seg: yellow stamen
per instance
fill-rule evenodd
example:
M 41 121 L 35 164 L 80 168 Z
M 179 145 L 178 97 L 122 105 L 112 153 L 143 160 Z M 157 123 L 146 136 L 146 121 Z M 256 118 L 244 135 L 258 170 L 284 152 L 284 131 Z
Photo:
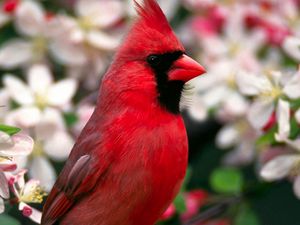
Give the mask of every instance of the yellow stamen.
M 45 191 L 39 186 L 32 186 L 32 190 L 30 190 L 30 194 L 24 195 L 22 193 L 19 199 L 19 200 L 26 203 L 42 203 L 43 199 L 43 197 L 47 195 Z

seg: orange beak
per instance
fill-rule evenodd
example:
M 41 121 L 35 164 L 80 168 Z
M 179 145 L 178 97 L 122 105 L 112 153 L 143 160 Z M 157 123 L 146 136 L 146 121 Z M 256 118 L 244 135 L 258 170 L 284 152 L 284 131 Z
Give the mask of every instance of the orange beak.
M 186 82 L 206 72 L 206 71 L 203 66 L 202 66 L 197 62 L 188 56 L 184 54 L 183 56 L 174 62 L 169 73 L 169 80 L 178 80 Z

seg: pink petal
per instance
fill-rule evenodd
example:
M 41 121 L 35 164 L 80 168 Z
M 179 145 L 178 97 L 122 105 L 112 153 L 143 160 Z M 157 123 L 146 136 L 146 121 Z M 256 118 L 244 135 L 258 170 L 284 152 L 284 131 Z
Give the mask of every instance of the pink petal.
M 22 134 L 17 134 L 12 136 L 12 140 L 14 144 L 11 148 L 3 150 L 0 150 L 0 154 L 2 153 L 8 156 L 16 156 L 21 155 L 25 156 L 30 154 L 32 152 L 34 143 L 32 138 L 26 135 Z
M 38 210 L 34 208 L 23 202 L 20 202 L 19 206 L 19 210 L 22 211 L 22 212 L 24 216 L 29 218 L 36 223 L 39 224 L 41 223 L 41 219 L 42 213 Z
M 8 182 L 6 177 L 4 173 L 0 171 L 0 200 L 1 198 L 1 197 L 7 199 L 8 199 L 10 195 L 9 193 Z

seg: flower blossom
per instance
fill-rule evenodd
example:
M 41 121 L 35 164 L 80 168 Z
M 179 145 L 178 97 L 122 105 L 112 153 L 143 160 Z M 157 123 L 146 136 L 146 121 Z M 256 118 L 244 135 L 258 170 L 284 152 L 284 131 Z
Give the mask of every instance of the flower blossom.
M 291 99 L 296 99 L 300 97 L 300 75 L 299 70 L 297 73 L 290 77 L 283 76 L 281 72 L 275 71 L 271 71 L 270 73 L 259 76 L 249 73 L 242 72 L 237 75 L 237 82 L 240 92 L 248 96 L 252 96 L 255 97 L 255 101 L 252 104 L 248 113 L 248 118 L 250 123 L 255 129 L 260 130 L 266 125 L 272 114 L 274 112 L 277 100 L 285 96 Z
M 283 100 L 279 100 L 277 108 L 278 131 L 275 135 L 275 139 L 279 142 L 286 143 L 288 147 L 295 152 L 288 152 L 284 154 L 277 156 L 267 162 L 261 169 L 260 174 L 264 179 L 268 181 L 272 181 L 282 179 L 287 176 L 293 177 L 294 181 L 294 191 L 297 197 L 300 198 L 300 175 L 299 171 L 300 159 L 300 137 L 297 137 L 294 141 L 289 138 L 291 132 L 290 121 L 290 107 L 288 102 Z
M 38 62 L 44 62 L 46 53 L 48 50 L 48 40 L 51 36 L 55 34 L 55 29 L 48 20 L 44 11 L 41 5 L 37 1 L 27 0 L 20 3 L 16 9 L 14 17 L 15 17 L 14 22 L 17 31 L 22 35 L 26 37 L 25 39 L 21 38 L 17 38 L 11 39 L 2 46 L 0 50 L 0 67 L 7 69 L 14 68 Z
M 46 191 L 50 190 L 55 181 L 56 177 L 55 171 L 48 159 L 49 157 L 57 161 L 61 161 L 67 158 L 74 143 L 73 137 L 68 132 L 61 111 L 68 106 L 75 92 L 77 84 L 74 79 L 65 79 L 53 84 L 53 79 L 48 68 L 43 65 L 35 65 L 29 70 L 28 77 L 29 86 L 19 79 L 11 75 L 4 76 L 4 83 L 12 99 L 21 106 L 6 115 L 5 121 L 10 124 L 21 127 L 30 131 L 35 140 L 35 146 L 33 151 L 27 162 L 29 165 L 29 174 L 34 178 L 40 180 Z
M 13 171 L 17 168 L 17 164 L 14 160 L 15 157 L 21 156 L 25 156 L 30 154 L 33 148 L 33 140 L 28 136 L 21 134 L 16 134 L 11 137 L 6 133 L 0 130 L 0 213 L 4 212 L 4 203 L 3 199 L 9 199 L 9 189 L 7 179 L 4 172 L 8 172 Z
M 15 201 L 18 203 L 19 207 L 18 207 L 20 211 L 22 211 L 23 216 L 30 218 L 30 219 L 39 224 L 40 224 L 41 220 L 41 212 L 27 204 L 30 203 L 42 203 L 43 199 L 43 197 L 47 195 L 46 194 L 43 190 L 40 185 L 40 182 L 37 180 L 33 180 L 33 179 L 26 182 L 24 176 L 26 172 L 26 170 L 22 170 L 16 175 L 10 177 L 9 181 L 12 191 L 16 198 Z

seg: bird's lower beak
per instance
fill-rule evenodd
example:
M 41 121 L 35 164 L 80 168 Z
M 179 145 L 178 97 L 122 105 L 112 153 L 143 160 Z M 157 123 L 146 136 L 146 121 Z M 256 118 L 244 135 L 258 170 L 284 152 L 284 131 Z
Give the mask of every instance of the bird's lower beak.
M 186 82 L 206 72 L 206 71 L 203 66 L 202 66 L 197 62 L 188 56 L 184 54 L 183 56 L 174 62 L 169 73 L 169 80 L 178 80 Z

